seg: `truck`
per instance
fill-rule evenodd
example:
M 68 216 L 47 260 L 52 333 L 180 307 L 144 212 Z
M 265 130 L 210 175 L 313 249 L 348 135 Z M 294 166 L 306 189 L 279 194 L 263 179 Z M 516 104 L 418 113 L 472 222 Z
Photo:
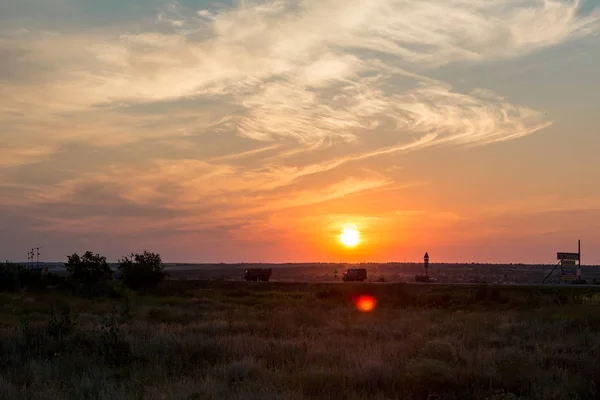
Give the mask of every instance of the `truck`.
M 366 280 L 367 278 L 367 273 L 366 269 L 362 268 L 351 268 L 353 269 L 348 269 L 343 273 L 342 280 L 345 281 L 357 281 L 362 282 Z
M 244 279 L 247 281 L 259 281 L 268 282 L 272 274 L 272 268 L 249 268 L 244 271 Z

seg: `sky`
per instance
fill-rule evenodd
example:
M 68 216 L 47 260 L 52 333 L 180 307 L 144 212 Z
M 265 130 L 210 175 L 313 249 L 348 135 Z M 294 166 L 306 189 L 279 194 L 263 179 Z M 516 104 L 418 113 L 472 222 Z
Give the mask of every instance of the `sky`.
M 90 250 L 111 260 L 146 249 L 160 253 L 166 262 L 362 262 L 419 261 L 427 250 L 431 262 L 555 263 L 557 251 L 577 251 L 577 239 L 582 240 L 582 264 L 600 264 L 600 77 L 600 1 L 443 0 L 279 0 L 214 2 L 201 0 L 0 0 L 0 258 L 23 262 L 31 248 L 40 246 L 41 261 L 66 261 L 66 255 Z M 349 222 L 358 228 L 362 242 L 350 249 L 339 244 L 340 229 Z

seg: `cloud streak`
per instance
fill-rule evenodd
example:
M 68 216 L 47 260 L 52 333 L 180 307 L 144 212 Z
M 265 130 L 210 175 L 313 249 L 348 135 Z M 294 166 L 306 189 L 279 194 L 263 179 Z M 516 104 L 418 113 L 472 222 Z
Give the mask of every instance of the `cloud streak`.
M 125 33 L 108 36 L 84 31 L 80 35 L 53 33 L 6 35 L 0 41 L 1 51 L 21 54 L 6 59 L 5 63 L 24 66 L 34 63 L 50 68 L 31 72 L 42 84 L 30 85 L 14 82 L 0 85 L 0 94 L 12 101 L 0 108 L 1 118 L 21 122 L 25 114 L 41 121 L 56 122 L 58 113 L 99 111 L 96 106 L 131 104 L 213 96 L 228 105 L 227 114 L 213 120 L 230 123 L 226 126 L 243 136 L 257 140 L 289 138 L 308 146 L 357 141 L 360 132 L 373 131 L 379 134 L 401 133 L 406 135 L 434 130 L 461 132 L 453 135 L 439 134 L 439 142 L 490 142 L 522 136 L 547 126 L 541 115 L 530 108 L 497 102 L 471 94 L 453 92 L 450 85 L 424 77 L 429 69 L 455 62 L 477 62 L 521 55 L 599 31 L 600 13 L 596 10 L 580 16 L 580 2 L 537 1 L 533 2 L 435 1 L 414 3 L 394 0 L 368 1 L 321 1 L 244 3 L 233 9 L 200 10 L 195 17 L 181 18 L 192 13 L 175 3 L 170 4 L 156 25 L 141 33 Z M 214 125 L 195 120 L 189 126 L 201 130 L 212 129 Z M 165 30 L 168 13 L 175 13 L 177 23 Z

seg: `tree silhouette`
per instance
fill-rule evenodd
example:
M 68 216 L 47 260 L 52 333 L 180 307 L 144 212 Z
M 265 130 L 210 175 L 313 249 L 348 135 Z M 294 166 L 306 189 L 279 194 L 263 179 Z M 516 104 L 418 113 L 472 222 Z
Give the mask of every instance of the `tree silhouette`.
M 76 253 L 68 257 L 68 261 L 65 265 L 67 270 L 72 278 L 77 282 L 89 286 L 93 286 L 112 279 L 112 272 L 107 262 L 105 257 L 98 254 L 94 254 L 90 251 L 86 251 L 81 257 Z
M 163 269 L 163 265 L 161 257 L 158 253 L 149 252 L 145 250 L 142 254 L 133 254 L 129 257 L 124 257 L 119 260 L 119 264 L 120 278 L 127 287 L 136 290 L 146 287 L 155 285 L 162 281 L 166 275 Z

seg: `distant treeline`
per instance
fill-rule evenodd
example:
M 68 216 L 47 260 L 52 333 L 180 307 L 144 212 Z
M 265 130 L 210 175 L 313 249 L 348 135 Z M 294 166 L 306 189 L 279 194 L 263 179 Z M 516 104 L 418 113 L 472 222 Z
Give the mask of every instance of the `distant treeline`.
M 164 266 L 160 254 L 147 251 L 140 253 L 133 253 L 118 260 L 115 274 L 105 257 L 87 250 L 81 256 L 75 253 L 67 257 L 67 263 L 8 263 L 0 264 L 0 291 L 6 291 L 11 292 L 33 290 L 43 290 L 51 287 L 72 289 L 75 293 L 90 295 L 114 293 L 119 288 L 112 282 L 115 277 L 123 287 L 136 290 L 154 286 L 163 280 L 168 275 L 164 271 Z M 56 267 L 61 266 L 67 270 L 67 277 L 50 271 L 50 266 Z

